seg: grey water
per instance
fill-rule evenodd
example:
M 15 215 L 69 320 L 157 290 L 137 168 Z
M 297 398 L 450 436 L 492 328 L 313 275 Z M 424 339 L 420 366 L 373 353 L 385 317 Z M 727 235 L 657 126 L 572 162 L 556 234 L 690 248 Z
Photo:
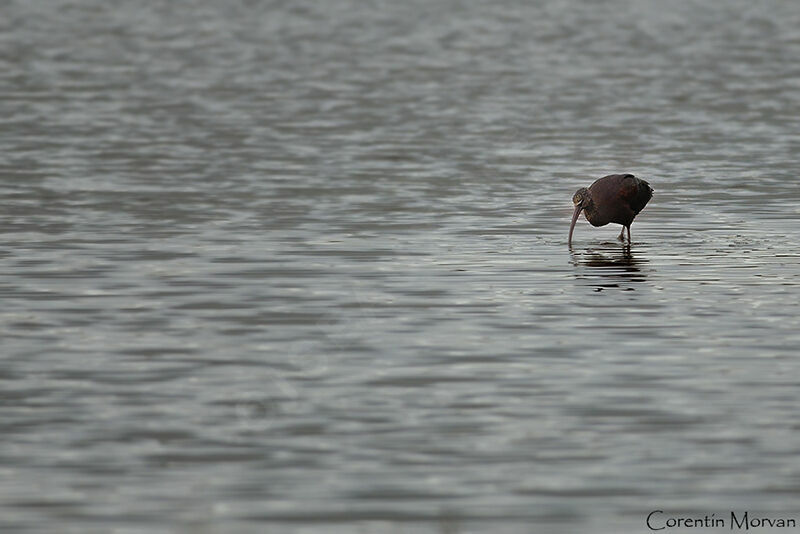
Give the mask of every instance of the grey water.
M 694 517 L 749 511 L 751 516 L 800 518 L 800 250 L 800 3 L 777 1 L 457 1 L 82 1 L 10 2 L 0 7 L 0 531 L 84 533 L 405 532 L 645 532 L 648 512 Z M 630 248 L 617 241 L 618 225 L 593 228 L 582 217 L 567 248 L 572 193 L 603 174 L 632 172 L 653 184 L 655 196 L 633 224 Z

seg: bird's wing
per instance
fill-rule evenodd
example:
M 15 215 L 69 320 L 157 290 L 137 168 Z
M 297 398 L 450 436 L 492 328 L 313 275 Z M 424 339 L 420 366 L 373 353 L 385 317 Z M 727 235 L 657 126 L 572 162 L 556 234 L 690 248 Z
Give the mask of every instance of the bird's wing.
M 629 174 L 624 176 L 620 189 L 620 197 L 625 200 L 634 214 L 638 214 L 645 206 L 652 197 L 652 189 L 646 181 L 637 178 Z

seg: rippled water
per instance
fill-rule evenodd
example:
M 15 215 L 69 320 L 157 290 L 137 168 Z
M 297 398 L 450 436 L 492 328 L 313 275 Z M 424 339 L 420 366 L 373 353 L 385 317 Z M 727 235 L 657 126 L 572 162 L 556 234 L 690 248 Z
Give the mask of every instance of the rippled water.
M 11 532 L 578 532 L 642 532 L 649 511 L 721 515 L 733 510 L 800 516 L 799 313 L 800 6 L 790 2 L 521 2 L 347 2 L 73 2 L 4 2 L 0 7 L 0 289 L 4 303 L 0 312 L 0 530 Z M 566 243 L 574 189 L 613 172 L 632 172 L 650 181 L 656 195 L 634 224 L 630 249 L 615 240 L 619 227 L 592 228 L 581 218 L 571 251 Z

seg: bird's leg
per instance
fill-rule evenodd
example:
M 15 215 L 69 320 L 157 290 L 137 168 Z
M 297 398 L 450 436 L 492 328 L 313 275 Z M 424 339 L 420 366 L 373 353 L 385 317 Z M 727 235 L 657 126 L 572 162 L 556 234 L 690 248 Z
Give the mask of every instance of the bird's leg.
M 632 244 L 631 243 L 631 237 L 630 230 L 630 226 L 627 226 L 628 241 L 628 245 Z
M 624 225 L 621 230 L 619 237 L 618 235 L 618 240 L 623 241 L 624 241 L 624 237 L 625 227 Z

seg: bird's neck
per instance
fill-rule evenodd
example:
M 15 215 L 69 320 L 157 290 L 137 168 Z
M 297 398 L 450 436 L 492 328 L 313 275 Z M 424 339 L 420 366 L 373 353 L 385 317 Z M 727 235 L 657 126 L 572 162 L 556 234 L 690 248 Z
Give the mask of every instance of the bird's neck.
M 593 201 L 589 200 L 589 201 L 583 208 L 585 218 L 591 223 L 599 222 L 598 219 L 598 213 L 596 209 L 595 205 Z

